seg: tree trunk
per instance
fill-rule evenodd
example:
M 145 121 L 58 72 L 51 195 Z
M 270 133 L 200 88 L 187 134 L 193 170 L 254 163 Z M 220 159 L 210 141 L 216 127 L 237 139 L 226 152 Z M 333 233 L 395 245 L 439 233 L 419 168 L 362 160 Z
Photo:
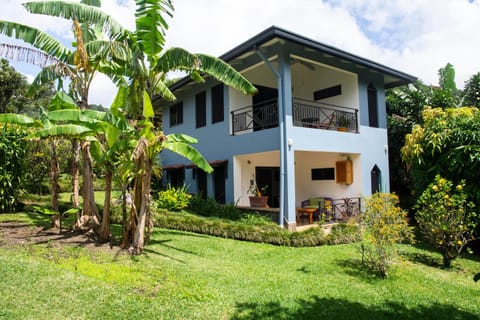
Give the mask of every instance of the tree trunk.
M 120 246 L 123 248 L 127 247 L 129 243 L 128 235 L 128 231 L 127 208 L 127 198 L 126 200 L 127 192 L 127 185 L 123 183 L 122 184 L 122 238 Z
M 101 225 L 99 233 L 99 237 L 100 241 L 104 242 L 108 242 L 110 239 L 110 207 L 111 199 L 112 177 L 112 167 L 108 164 L 106 165 L 105 180 L 105 198 L 103 212 Z
M 132 207 L 135 216 L 138 220 L 137 221 L 132 244 L 129 250 L 131 254 L 136 255 L 141 253 L 144 247 L 145 231 L 146 222 L 149 210 L 150 190 L 151 179 L 153 162 L 149 160 L 148 153 L 149 141 L 145 138 L 141 138 L 138 142 L 134 154 L 135 164 L 137 175 L 134 182 L 134 201 Z
M 136 229 L 132 246 L 130 249 L 131 253 L 135 255 L 142 253 L 144 247 L 145 231 L 147 217 L 149 214 L 150 196 L 151 173 L 152 169 L 151 164 L 145 160 L 144 173 L 139 176 L 141 183 L 141 190 L 139 190 L 141 193 L 141 202 L 139 214 L 138 224 Z
M 142 184 L 143 186 L 142 179 L 143 174 L 137 174 L 136 179 L 135 177 L 134 181 L 131 210 L 130 211 L 130 217 L 128 225 L 128 233 L 127 235 L 128 243 L 131 244 L 133 243 L 136 231 L 138 227 L 140 210 L 142 206 L 142 196 L 143 192 Z M 142 165 L 137 165 L 137 173 L 140 169 Z
M 51 187 L 51 206 L 53 211 L 57 212 L 56 214 L 52 215 L 51 219 L 52 227 L 60 228 L 60 224 L 59 201 L 59 187 L 58 183 L 59 177 L 59 162 L 56 150 L 57 141 L 53 138 L 49 140 L 51 153 L 50 169 Z
M 82 215 L 80 219 L 79 223 L 77 222 L 76 228 L 86 228 L 90 229 L 100 226 L 98 212 L 95 201 L 93 186 L 93 169 L 91 157 L 89 148 L 90 144 L 88 141 L 81 141 L 82 164 L 82 168 L 83 186 L 82 190 L 83 202 L 83 208 Z
M 442 254 L 443 258 L 443 266 L 445 269 L 449 269 L 451 266 L 451 261 L 454 259 L 450 257 L 448 253 L 444 253 Z
M 72 198 L 72 204 L 74 208 L 78 208 L 79 206 L 79 175 L 80 149 L 79 140 L 75 139 L 72 142 L 72 177 L 73 183 Z

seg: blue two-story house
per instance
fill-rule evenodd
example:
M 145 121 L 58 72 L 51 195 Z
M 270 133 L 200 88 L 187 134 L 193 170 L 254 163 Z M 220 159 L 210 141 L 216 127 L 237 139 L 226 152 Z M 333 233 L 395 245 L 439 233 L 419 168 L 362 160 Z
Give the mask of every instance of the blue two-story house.
M 176 185 L 186 183 L 190 192 L 212 197 L 221 203 L 234 203 L 240 206 L 249 206 L 248 192 L 253 182 L 260 187 L 269 186 L 264 193 L 269 196 L 269 207 L 279 209 L 279 223 L 293 231 L 296 226 L 296 209 L 303 200 L 313 197 L 345 198 L 367 196 L 378 191 L 389 192 L 388 145 L 386 123 L 385 89 L 416 81 L 415 77 L 363 58 L 276 27 L 271 27 L 220 57 L 244 75 L 259 90 L 255 96 L 245 96 L 209 77 L 205 83 L 196 83 L 187 78 L 181 80 L 171 87 L 178 100 L 162 109 L 164 133 L 185 133 L 198 139 L 199 143 L 195 146 L 213 166 L 215 173 L 207 175 L 186 160 L 168 151 L 161 153 L 166 182 Z

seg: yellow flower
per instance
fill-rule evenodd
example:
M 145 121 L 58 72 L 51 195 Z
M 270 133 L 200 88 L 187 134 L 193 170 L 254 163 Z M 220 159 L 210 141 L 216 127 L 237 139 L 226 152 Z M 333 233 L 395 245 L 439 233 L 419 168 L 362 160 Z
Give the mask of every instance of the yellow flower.
M 439 186 L 435 185 L 432 187 L 433 191 L 437 192 L 438 191 L 438 187 Z
M 444 194 L 444 199 L 449 199 L 449 195 L 447 193 L 445 196 Z
M 442 239 L 441 241 L 440 239 L 438 242 L 439 245 L 442 245 L 443 243 Z
M 462 245 L 462 241 L 460 240 L 458 240 L 457 243 L 458 245 Z
M 463 190 L 463 186 L 461 185 L 457 185 L 456 188 L 457 191 L 462 191 Z

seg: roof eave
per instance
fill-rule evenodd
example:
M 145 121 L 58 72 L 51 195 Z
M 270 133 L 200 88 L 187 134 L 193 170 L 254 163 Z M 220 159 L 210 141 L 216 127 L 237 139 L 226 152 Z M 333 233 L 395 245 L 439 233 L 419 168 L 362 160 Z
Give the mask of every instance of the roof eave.
M 228 62 L 252 50 L 261 46 L 265 43 L 275 38 L 279 38 L 287 41 L 291 41 L 328 54 L 339 58 L 348 60 L 360 65 L 364 66 L 399 79 L 397 82 L 385 83 L 385 88 L 391 88 L 396 86 L 414 82 L 418 79 L 413 76 L 378 63 L 347 52 L 331 46 L 323 44 L 298 34 L 273 26 L 272 26 L 253 37 L 227 52 L 218 58 Z M 187 76 L 177 82 L 170 87 L 172 91 L 181 88 L 192 80 Z

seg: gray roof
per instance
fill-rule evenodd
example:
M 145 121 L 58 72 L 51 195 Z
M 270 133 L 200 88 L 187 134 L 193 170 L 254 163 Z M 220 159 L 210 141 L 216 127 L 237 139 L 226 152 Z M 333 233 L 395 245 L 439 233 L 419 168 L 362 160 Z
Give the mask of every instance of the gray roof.
M 272 26 L 227 52 L 220 57 L 223 61 L 230 62 L 250 51 L 253 51 L 272 40 L 277 39 L 312 49 L 317 51 L 340 59 L 349 61 L 357 65 L 382 73 L 384 76 L 384 82 L 385 88 L 389 88 L 413 82 L 418 78 L 408 74 L 378 63 L 347 52 L 334 47 L 319 42 L 289 31 L 280 28 L 275 26 Z M 190 77 L 185 77 L 171 86 L 171 90 L 179 89 L 191 81 Z

